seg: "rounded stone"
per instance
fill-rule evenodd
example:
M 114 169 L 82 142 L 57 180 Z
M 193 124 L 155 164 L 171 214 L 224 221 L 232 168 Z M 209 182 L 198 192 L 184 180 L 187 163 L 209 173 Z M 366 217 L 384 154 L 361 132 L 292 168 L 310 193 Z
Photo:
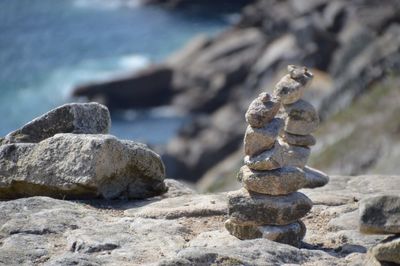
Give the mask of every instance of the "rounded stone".
M 250 225 L 243 225 L 237 224 L 228 219 L 225 223 L 225 228 L 234 236 L 242 240 L 250 239 L 263 238 L 273 241 L 281 243 L 287 244 L 298 247 L 301 241 L 304 237 L 306 232 L 306 228 L 303 222 L 299 221 L 286 225 L 281 226 L 271 225 L 258 226 Z
M 315 145 L 316 143 L 316 138 L 311 135 L 297 135 L 286 132 L 283 132 L 280 137 L 283 141 L 289 144 L 297 146 L 302 146 L 306 147 Z
M 259 193 L 271 195 L 286 195 L 296 191 L 304 187 L 307 181 L 304 171 L 299 168 L 293 167 L 284 167 L 273 170 L 265 171 L 256 171 L 252 170 L 247 166 L 242 166 L 239 172 L 238 177 L 241 181 L 246 189 Z
M 273 96 L 281 100 L 283 104 L 290 104 L 295 102 L 299 100 L 302 96 L 304 92 L 304 86 L 299 82 L 291 78 L 290 74 L 286 74 L 276 85 L 273 94 Z
M 275 97 L 281 100 L 283 104 L 289 104 L 293 103 L 297 101 L 302 97 L 305 90 L 310 85 L 313 78 L 313 74 L 305 67 L 292 65 L 288 65 L 288 70 L 289 74 L 285 75 L 276 85 L 273 93 L 274 97 Z
M 248 155 L 253 156 L 258 154 L 273 147 L 274 144 L 280 132 L 284 125 L 283 119 L 278 118 L 274 118 L 268 124 L 261 128 L 255 128 L 251 126 L 248 126 L 245 135 L 244 140 L 244 144 L 245 154 Z
M 309 157 L 311 152 L 310 148 L 306 147 L 292 145 L 279 141 L 279 145 L 275 145 L 277 146 L 279 150 L 277 154 L 279 154 L 279 158 L 281 158 L 277 161 L 283 166 L 292 166 L 302 168 L 304 168 L 307 163 Z M 276 155 L 273 157 L 275 158 L 278 156 Z
M 315 131 L 318 127 L 319 123 L 319 118 L 317 113 L 315 109 L 311 104 L 304 100 L 299 100 L 294 103 L 288 105 L 284 105 L 283 109 L 285 121 L 285 126 L 284 130 L 289 133 L 299 135 L 308 135 Z
M 228 194 L 228 214 L 232 222 L 243 225 L 284 225 L 292 223 L 298 220 L 309 212 L 312 207 L 312 201 L 306 196 L 300 192 L 296 192 L 283 196 L 271 196 L 249 191 L 243 188 L 241 190 L 235 191 Z
M 304 188 L 312 188 L 321 187 L 325 185 L 329 182 L 329 176 L 324 173 L 320 171 L 315 169 L 308 166 L 305 166 L 303 170 L 304 170 L 306 179 L 306 183 L 304 186 Z
M 276 142 L 274 146 L 274 147 L 259 154 L 255 156 L 251 156 L 247 155 L 244 158 L 244 164 L 248 166 L 250 168 L 254 170 L 271 170 L 276 169 L 282 166 L 282 163 L 280 163 L 279 158 L 280 158 L 279 154 L 281 151 L 279 144 Z
M 304 86 L 305 86 L 305 89 L 309 86 L 313 78 L 313 74 L 305 67 L 304 66 L 288 65 L 287 69 L 291 78 L 299 82 Z
M 255 128 L 260 128 L 264 127 L 267 123 L 273 119 L 279 110 L 281 104 L 277 99 L 273 98 L 267 93 L 261 93 L 258 98 L 255 99 L 250 105 L 245 115 L 246 121 L 248 124 Z

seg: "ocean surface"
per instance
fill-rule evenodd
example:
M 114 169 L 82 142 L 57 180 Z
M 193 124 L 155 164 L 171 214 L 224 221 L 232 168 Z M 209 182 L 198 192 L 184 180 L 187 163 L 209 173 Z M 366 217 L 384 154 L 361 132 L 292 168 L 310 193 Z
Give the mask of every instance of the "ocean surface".
M 154 7 L 145 7 L 138 5 L 135 1 L 87 0 L 0 0 L 0 137 L 28 122 L 37 116 L 61 104 L 73 101 L 70 97 L 71 90 L 75 85 L 91 81 L 98 81 L 142 68 L 152 62 L 160 61 L 182 46 L 193 36 L 200 33 L 215 34 L 226 27 L 233 16 L 230 12 L 207 12 L 193 8 L 182 11 L 175 11 Z M 171 112 L 166 108 L 158 108 L 145 113 L 132 110 L 113 116 L 112 134 L 122 138 L 137 140 L 153 144 L 164 143 L 173 136 L 185 119 Z

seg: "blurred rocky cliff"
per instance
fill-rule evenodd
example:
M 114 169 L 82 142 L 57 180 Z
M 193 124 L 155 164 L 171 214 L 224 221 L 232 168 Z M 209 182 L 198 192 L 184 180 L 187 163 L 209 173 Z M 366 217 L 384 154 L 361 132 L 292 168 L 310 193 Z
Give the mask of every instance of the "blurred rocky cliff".
M 171 105 L 189 114 L 192 119 L 182 128 L 177 136 L 161 151 L 169 177 L 199 182 L 203 190 L 227 189 L 241 163 L 243 135 L 245 131 L 244 113 L 251 99 L 262 91 L 270 92 L 288 64 L 307 65 L 316 74 L 312 85 L 304 97 L 317 108 L 324 123 L 317 135 L 320 144 L 313 150 L 312 165 L 330 173 L 345 174 L 358 174 L 374 172 L 396 173 L 396 162 L 400 157 L 400 110 L 398 106 L 400 95 L 398 91 L 400 64 L 400 2 L 396 0 L 359 0 L 349 1 L 333 0 L 259 0 L 251 3 L 242 10 L 239 20 L 227 30 L 215 37 L 198 36 L 164 62 L 150 67 L 134 75 L 98 84 L 83 85 L 74 90 L 74 96 L 84 96 L 91 100 L 100 101 L 112 109 L 127 108 L 147 108 L 163 105 Z

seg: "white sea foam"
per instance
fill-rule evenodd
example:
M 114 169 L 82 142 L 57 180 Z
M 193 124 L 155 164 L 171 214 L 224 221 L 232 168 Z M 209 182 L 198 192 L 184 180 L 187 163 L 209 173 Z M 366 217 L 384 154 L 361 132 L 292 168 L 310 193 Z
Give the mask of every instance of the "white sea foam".
M 126 55 L 119 58 L 112 58 L 101 60 L 85 60 L 76 65 L 57 69 L 53 71 L 43 83 L 36 88 L 32 88 L 28 90 L 37 93 L 39 90 L 41 94 L 51 97 L 50 102 L 62 102 L 70 100 L 71 91 L 76 86 L 80 84 L 92 82 L 99 82 L 111 79 L 111 78 L 124 75 L 128 73 L 131 73 L 143 68 L 149 64 L 149 59 L 143 56 L 130 54 L 132 55 Z
M 132 55 L 126 55 L 119 59 L 119 65 L 121 68 L 133 70 L 137 70 L 141 69 L 150 64 L 150 60 L 146 57 L 139 55 L 134 54 Z
M 136 8 L 140 6 L 141 2 L 140 0 L 73 0 L 73 5 L 78 8 L 86 8 L 107 9 L 117 9 L 126 7 L 131 8 Z

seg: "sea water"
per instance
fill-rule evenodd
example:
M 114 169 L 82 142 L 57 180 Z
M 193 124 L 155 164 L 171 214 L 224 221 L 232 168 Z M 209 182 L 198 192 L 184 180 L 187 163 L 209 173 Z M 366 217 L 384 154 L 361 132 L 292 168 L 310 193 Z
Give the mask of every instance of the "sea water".
M 226 14 L 219 12 L 200 12 L 195 9 L 180 11 L 141 6 L 134 1 L 112 0 L 0 0 L 0 136 L 4 135 L 54 107 L 75 100 L 70 98 L 71 90 L 76 85 L 88 82 L 105 80 L 114 76 L 140 69 L 152 62 L 160 61 L 185 44 L 190 38 L 199 33 L 214 34 L 220 31 L 229 24 Z M 121 138 L 132 139 L 153 144 L 166 143 L 185 120 L 162 107 L 145 113 L 131 110 L 118 115 L 113 114 L 113 127 L 111 133 Z

